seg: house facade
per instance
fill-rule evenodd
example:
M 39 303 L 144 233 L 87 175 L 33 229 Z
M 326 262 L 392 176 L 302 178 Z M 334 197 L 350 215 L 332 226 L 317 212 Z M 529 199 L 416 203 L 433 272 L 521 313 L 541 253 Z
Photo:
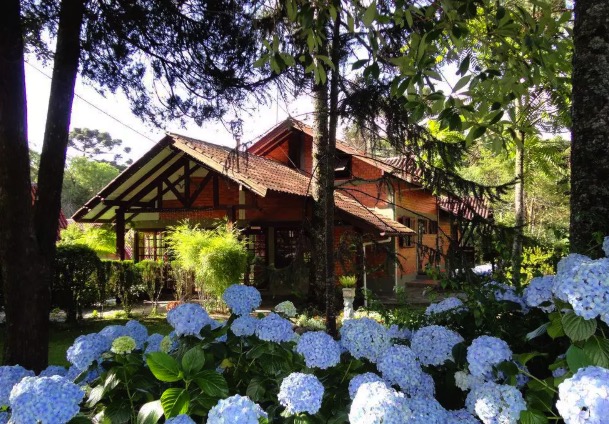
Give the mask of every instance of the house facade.
M 125 255 L 125 230 L 133 229 L 133 259 L 168 259 L 164 238 L 167 228 L 186 219 L 203 227 L 211 227 L 220 219 L 227 219 L 241 229 L 255 260 L 250 270 L 245 271 L 245 279 L 263 290 L 285 293 L 306 291 L 308 278 L 305 265 L 311 260 L 307 239 L 311 213 L 312 130 L 299 121 L 287 120 L 272 129 L 244 152 L 175 134 L 168 134 L 147 153 L 128 168 L 72 216 L 78 222 L 114 224 L 117 232 L 117 254 L 123 259 Z M 336 274 L 358 274 L 360 285 L 380 296 L 390 296 L 396 288 L 412 281 L 429 266 L 443 266 L 443 257 L 449 247 L 454 211 L 446 207 L 445 200 L 432 194 L 399 166 L 400 159 L 375 159 L 341 142 L 337 142 L 335 207 Z

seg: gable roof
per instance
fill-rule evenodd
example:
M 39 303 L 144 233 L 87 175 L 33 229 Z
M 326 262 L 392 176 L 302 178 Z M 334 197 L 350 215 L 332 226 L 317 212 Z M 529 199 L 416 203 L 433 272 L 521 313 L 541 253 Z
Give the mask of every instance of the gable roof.
M 310 177 L 278 162 L 253 154 L 242 152 L 223 146 L 172 133 L 168 133 L 147 155 L 133 164 L 104 188 L 100 193 L 73 215 L 76 221 L 114 221 L 115 208 L 104 204 L 106 200 L 128 202 L 138 198 L 135 193 L 150 187 L 149 180 L 176 165 L 181 157 L 185 157 L 196 162 L 241 185 L 261 197 L 265 197 L 268 191 L 272 191 L 300 196 L 310 196 Z M 355 219 L 375 228 L 386 235 L 415 233 L 411 229 L 374 211 L 367 208 L 345 195 L 337 192 L 335 196 L 335 204 L 338 209 Z

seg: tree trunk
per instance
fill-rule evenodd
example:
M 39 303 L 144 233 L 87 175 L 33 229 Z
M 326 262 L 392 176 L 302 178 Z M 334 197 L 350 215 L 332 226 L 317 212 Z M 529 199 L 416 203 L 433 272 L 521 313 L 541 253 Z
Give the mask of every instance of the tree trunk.
M 521 131 L 521 138 L 515 140 L 516 144 L 515 171 L 514 175 L 516 179 L 514 204 L 515 206 L 515 227 L 514 238 L 512 248 L 512 282 L 516 287 L 520 287 L 523 241 L 523 237 L 525 221 L 524 186 L 524 159 L 525 149 L 524 145 L 525 139 L 525 135 Z
M 605 0 L 577 0 L 575 4 L 574 47 L 572 85 L 572 111 L 571 191 L 570 242 L 571 251 L 598 257 L 602 256 L 602 250 L 594 242 L 595 236 L 609 236 L 609 128 L 609 3 Z
M 6 321 L 6 336 L 4 350 L 4 364 L 20 364 L 27 368 L 38 371 L 45 367 L 47 362 L 48 336 L 44 324 L 40 330 L 40 313 L 30 304 L 40 301 L 42 281 L 39 264 L 41 263 L 32 222 L 32 206 L 27 135 L 27 117 L 22 30 L 20 19 L 20 0 L 6 0 L 0 3 L 0 91 L 0 267 L 4 286 Z M 48 328 L 48 309 L 43 311 L 46 315 L 46 324 Z

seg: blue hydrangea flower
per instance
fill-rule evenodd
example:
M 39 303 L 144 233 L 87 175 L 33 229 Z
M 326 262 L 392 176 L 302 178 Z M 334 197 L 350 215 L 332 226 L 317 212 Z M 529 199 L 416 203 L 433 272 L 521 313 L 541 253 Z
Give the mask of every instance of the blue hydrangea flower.
M 259 291 L 255 287 L 238 284 L 235 284 L 228 287 L 223 293 L 222 298 L 224 301 L 234 314 L 239 316 L 248 314 L 260 306 L 261 302 L 261 296 Z
M 324 387 L 316 376 L 309 374 L 294 372 L 283 379 L 279 389 L 278 398 L 280 404 L 285 407 L 288 414 L 295 414 L 305 412 L 312 415 L 318 412 L 321 407 L 324 391 Z
M 408 406 L 413 413 L 407 422 L 409 424 L 445 424 L 449 422 L 447 412 L 435 399 L 431 398 L 412 397 L 407 400 Z
M 473 376 L 466 372 L 462 371 L 458 371 L 454 374 L 455 386 L 464 391 L 468 391 L 472 389 L 472 388 L 485 382 L 484 377 L 478 376 Z
M 64 376 L 67 374 L 68 370 L 64 367 L 63 366 L 49 365 L 47 368 L 42 371 L 39 375 L 39 377 L 49 377 L 57 375 L 60 376 Z
M 161 351 L 161 343 L 164 337 L 163 335 L 156 333 L 149 335 L 148 337 L 145 344 L 146 347 L 144 353 L 158 352 Z
M 607 258 L 608 256 L 609 258 L 609 236 L 605 236 L 603 241 L 602 248 Z
M 567 373 L 567 369 L 562 367 L 559 367 L 552 371 L 552 376 L 555 378 L 559 378 L 563 376 Z
M 331 336 L 326 333 L 321 331 L 315 332 L 306 332 L 300 337 L 296 346 L 296 352 L 304 356 L 307 367 L 325 369 L 334 366 L 340 362 L 340 346 Z
M 475 387 L 471 390 L 466 399 L 466 408 L 473 414 L 477 415 L 484 424 L 516 424 L 520 416 L 520 412 L 526 409 L 526 404 L 521 393 L 517 388 L 507 385 L 502 385 L 491 382 L 487 382 Z
M 465 409 L 461 409 L 459 410 L 455 410 L 447 411 L 448 421 L 452 424 L 480 424 L 480 421 L 473 415 Z
M 259 418 L 266 418 L 267 415 L 258 404 L 254 403 L 249 397 L 241 396 L 237 394 L 228 398 L 220 400 L 208 413 L 208 417 L 207 424 L 259 424 Z
M 237 336 L 252 336 L 255 332 L 258 321 L 259 320 L 248 315 L 244 315 L 239 317 L 235 319 L 231 325 L 231 331 Z
M 67 351 L 67 360 L 77 368 L 81 372 L 89 368 L 92 363 L 100 358 L 102 354 L 110 349 L 112 343 L 109 338 L 97 333 L 90 334 L 79 336 L 70 347 Z
M 141 350 L 143 349 L 146 342 L 148 338 L 148 332 L 147 328 L 136 320 L 130 320 L 124 325 L 127 331 L 127 335 L 131 337 L 135 340 L 136 344 L 136 349 Z
M 193 303 L 184 303 L 186 304 L 181 304 L 169 311 L 167 315 L 167 321 L 174 329 L 175 333 L 178 337 L 185 336 L 193 336 L 200 337 L 201 330 L 206 326 L 213 328 L 217 327 L 218 323 L 210 317 L 206 311 L 201 305 Z
M 552 312 L 555 308 L 552 302 L 553 296 L 552 290 L 554 283 L 554 275 L 548 275 L 546 276 L 533 278 L 524 290 L 523 297 L 526 303 L 530 307 L 538 307 L 546 313 Z M 545 307 L 540 305 L 545 304 Z
M 174 352 L 178 348 L 179 344 L 178 337 L 174 330 L 162 339 L 159 347 L 161 352 L 168 353 Z
M 98 334 L 107 338 L 110 344 L 117 338 L 124 336 L 129 335 L 129 332 L 125 326 L 119 325 L 109 325 L 102 329 Z
M 418 385 L 413 386 L 408 389 L 408 393 L 410 397 L 427 398 L 435 398 L 435 383 L 431 375 L 424 372 L 422 372 Z
M 275 312 L 289 318 L 294 318 L 297 314 L 297 310 L 293 303 L 290 301 L 283 301 L 275 306 L 274 309 Z
M 568 272 L 556 275 L 554 287 L 554 294 L 560 299 L 572 305 L 575 314 L 586 319 L 593 319 L 599 316 L 603 316 L 609 313 L 609 258 L 585 261 L 579 264 L 578 268 L 573 268 Z
M 351 355 L 357 359 L 365 358 L 372 362 L 376 362 L 378 358 L 391 344 L 391 338 L 386 328 L 374 320 L 369 318 L 361 318 L 357 319 L 352 319 L 344 321 L 340 330 L 341 340 L 341 345 L 348 350 Z
M 463 311 L 467 309 L 459 298 L 455 297 L 448 297 L 439 302 L 430 304 L 425 311 L 425 315 L 433 315 L 448 312 L 455 313 Z
M 257 321 L 255 333 L 258 338 L 265 341 L 279 342 L 288 342 L 294 339 L 294 334 L 292 323 L 288 320 L 274 313 L 271 313 L 264 318 Z
M 7 412 L 0 412 L 0 424 L 8 424 L 10 418 L 10 414 Z
M 35 424 L 39 422 L 47 424 L 64 424 L 71 420 L 79 411 L 79 405 L 85 394 L 80 387 L 64 377 L 58 376 L 50 377 L 26 377 L 13 387 L 10 395 L 11 421 L 22 424 Z
M 350 380 L 348 388 L 350 397 L 353 400 L 359 388 L 362 384 L 374 382 L 385 382 L 382 378 L 376 374 L 369 372 L 357 375 Z
M 385 350 L 380 356 L 377 363 L 377 368 L 385 380 L 391 384 L 397 384 L 404 393 L 411 395 L 415 393 L 417 386 L 421 385 L 423 372 L 414 352 L 410 348 L 400 345 L 395 345 Z
M 581 264 L 592 260 L 590 257 L 576 253 L 571 253 L 566 256 L 560 259 L 557 265 L 557 274 L 567 274 L 574 269 L 578 268 Z
M 400 393 L 387 386 L 384 382 L 370 382 L 361 384 L 358 389 L 351 405 L 349 413 L 349 422 L 352 424 L 401 424 L 408 423 L 413 414 L 403 393 Z
M 32 371 L 28 370 L 23 367 L 18 365 L 12 366 L 0 366 L 0 407 L 9 405 L 9 396 L 12 388 L 24 378 L 27 377 L 32 377 L 36 374 Z
M 485 284 L 485 288 L 486 287 L 492 290 L 495 300 L 499 302 L 503 301 L 507 301 L 518 304 L 521 309 L 525 312 L 529 312 L 528 311 L 526 304 L 524 300 L 521 296 L 517 294 L 515 288 L 506 284 L 495 281 L 492 281 Z
M 165 423 L 168 424 L 196 424 L 196 422 L 186 414 L 181 414 L 167 420 Z
M 89 384 L 93 381 L 100 376 L 103 370 L 100 365 L 98 367 L 86 372 L 82 380 L 77 383 L 75 383 L 82 387 Z M 68 380 L 74 382 L 84 371 L 80 370 L 74 366 L 71 366 L 68 370 L 65 376 Z
M 566 424 L 602 423 L 606 422 L 609 415 L 609 369 L 593 366 L 589 366 L 578 370 L 572 377 L 565 380 L 558 386 L 559 398 L 556 404 L 556 408 Z
M 467 360 L 470 373 L 475 377 L 482 377 L 486 379 L 493 379 L 493 367 L 504 361 L 511 360 L 512 356 L 511 350 L 506 342 L 498 338 L 490 336 L 480 336 L 472 341 L 472 343 L 467 350 Z
M 421 364 L 439 366 L 450 360 L 454 360 L 452 353 L 453 347 L 465 340 L 458 333 L 443 326 L 431 325 L 432 326 L 423 327 L 416 331 L 413 336 L 411 342 L 411 347 Z
M 410 340 L 412 336 L 412 331 L 409 329 L 405 327 L 401 328 L 397 325 L 396 324 L 392 324 L 388 329 L 387 331 L 390 338 L 396 340 Z

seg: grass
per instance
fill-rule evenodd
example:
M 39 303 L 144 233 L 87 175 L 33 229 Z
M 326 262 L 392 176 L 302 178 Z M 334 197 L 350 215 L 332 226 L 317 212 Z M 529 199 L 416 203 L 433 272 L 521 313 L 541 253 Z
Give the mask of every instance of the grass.
M 80 335 L 97 332 L 109 325 L 124 325 L 129 319 L 86 319 L 74 325 L 68 325 L 61 323 L 51 323 L 50 333 L 49 356 L 49 364 L 53 365 L 70 366 L 66 359 L 66 352 L 76 338 Z M 158 317 L 136 317 L 140 322 L 148 328 L 149 334 L 155 333 L 168 334 L 172 329 L 163 316 Z M 4 349 L 4 337 L 5 339 L 4 325 L 0 325 L 0 355 L 3 355 Z

